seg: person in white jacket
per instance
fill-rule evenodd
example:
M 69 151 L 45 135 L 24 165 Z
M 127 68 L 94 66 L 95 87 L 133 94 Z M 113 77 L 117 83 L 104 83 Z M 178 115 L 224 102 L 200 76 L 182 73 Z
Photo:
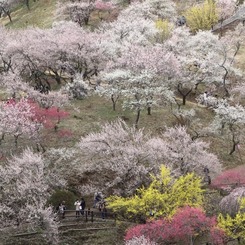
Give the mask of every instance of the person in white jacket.
M 76 218 L 78 218 L 80 214 L 80 206 L 81 202 L 77 199 L 74 204 L 76 212 Z

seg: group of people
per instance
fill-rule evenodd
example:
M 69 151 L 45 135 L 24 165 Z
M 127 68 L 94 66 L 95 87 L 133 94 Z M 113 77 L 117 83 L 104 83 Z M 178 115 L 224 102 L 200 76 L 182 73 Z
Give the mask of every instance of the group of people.
M 103 219 L 105 219 L 107 215 L 107 211 L 105 198 L 101 192 L 95 192 L 94 197 L 94 201 L 93 208 L 98 208 L 98 209 L 101 213 L 102 220 Z
M 96 192 L 94 196 L 94 199 L 93 208 L 95 208 L 99 210 L 101 214 L 102 219 L 106 218 L 107 214 L 106 202 L 102 193 L 100 192 Z M 75 208 L 76 218 L 80 217 L 80 215 L 84 215 L 85 213 L 86 203 L 83 197 L 82 199 L 77 199 L 74 204 Z M 63 219 L 65 216 L 65 212 L 67 209 L 65 203 L 65 201 L 62 201 L 56 209 L 57 211 L 61 216 Z M 86 214 L 90 215 L 91 211 L 90 212 L 90 208 L 87 209 L 88 213 Z
M 76 212 L 76 216 L 77 218 L 81 215 L 79 214 L 84 215 L 84 212 L 86 205 L 84 198 L 81 198 L 81 200 L 77 199 L 74 204 Z

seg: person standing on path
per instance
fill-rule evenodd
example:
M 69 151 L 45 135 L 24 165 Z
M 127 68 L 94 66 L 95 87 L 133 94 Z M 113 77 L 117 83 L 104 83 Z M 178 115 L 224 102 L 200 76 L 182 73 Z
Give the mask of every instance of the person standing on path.
M 76 218 L 78 218 L 80 214 L 80 204 L 81 202 L 77 199 L 75 203 L 74 204 L 76 212 Z
M 82 215 L 84 215 L 84 212 L 86 205 L 84 198 L 81 198 L 80 206 L 81 214 Z

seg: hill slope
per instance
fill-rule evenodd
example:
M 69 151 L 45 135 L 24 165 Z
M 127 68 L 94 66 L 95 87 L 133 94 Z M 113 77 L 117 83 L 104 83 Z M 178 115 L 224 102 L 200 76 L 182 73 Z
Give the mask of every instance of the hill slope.
M 43 28 L 47 28 L 51 27 L 55 17 L 54 18 L 54 13 L 56 5 L 57 0 L 41 0 L 39 1 L 35 1 L 37 2 L 30 1 L 30 10 L 27 9 L 26 5 L 21 5 L 16 8 L 11 14 L 12 20 L 12 24 L 9 20 L 7 16 L 0 19 L 0 23 L 5 26 L 11 28 L 25 28 L 28 26 L 33 26 Z

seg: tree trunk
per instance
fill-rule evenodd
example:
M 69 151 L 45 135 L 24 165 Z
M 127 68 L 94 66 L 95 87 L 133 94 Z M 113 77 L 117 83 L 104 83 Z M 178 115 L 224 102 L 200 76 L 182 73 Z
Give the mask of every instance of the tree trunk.
M 240 142 L 235 140 L 235 136 L 233 132 L 232 139 L 232 144 L 233 142 L 232 148 L 229 154 L 230 155 L 231 155 L 235 152 L 236 148 L 239 143 Z
M 138 124 L 140 116 L 141 109 L 138 108 L 137 110 L 137 114 L 135 124 L 135 128 L 138 129 Z
M 5 135 L 6 134 L 2 133 L 2 137 L 0 139 L 0 145 L 1 145 L 3 140 L 4 140 Z
M 178 91 L 182 96 L 182 104 L 185 105 L 186 104 L 186 100 L 187 96 L 191 93 L 192 89 L 192 88 L 188 91 L 186 92 L 188 93 L 183 93 L 185 92 L 181 91 L 181 87 L 180 89 L 181 85 L 179 83 L 177 88 L 178 90 Z
M 186 97 L 188 96 L 184 95 L 181 95 L 183 96 L 182 100 L 183 98 L 182 103 L 184 105 L 186 105 Z
M 61 83 L 61 79 L 59 75 L 57 74 L 55 74 L 55 79 L 58 85 L 62 84 Z
M 18 139 L 19 135 L 14 135 L 14 140 L 15 146 L 17 149 L 18 145 Z
M 115 99 L 113 94 L 112 96 L 111 94 L 111 98 L 113 105 L 113 111 L 116 111 L 116 104 L 119 97 L 118 95 Z
M 228 71 L 226 67 L 224 65 L 220 66 L 225 70 L 225 75 L 223 77 L 223 87 L 225 92 L 225 96 L 228 97 L 230 96 L 228 95 L 230 95 L 228 90 L 226 86 L 226 79 L 228 75 Z
M 151 108 L 152 107 L 148 106 L 147 111 L 147 115 L 151 115 Z
M 231 150 L 229 154 L 230 155 L 231 155 L 235 152 L 237 143 L 233 142 L 233 145 Z
M 242 244 L 241 238 L 239 236 L 237 239 L 239 245 Z
M 10 11 L 7 11 L 5 12 L 9 19 L 12 24 L 12 19 L 10 13 Z
M 28 10 L 30 10 L 29 0 L 25 0 L 25 4 L 26 4 Z

